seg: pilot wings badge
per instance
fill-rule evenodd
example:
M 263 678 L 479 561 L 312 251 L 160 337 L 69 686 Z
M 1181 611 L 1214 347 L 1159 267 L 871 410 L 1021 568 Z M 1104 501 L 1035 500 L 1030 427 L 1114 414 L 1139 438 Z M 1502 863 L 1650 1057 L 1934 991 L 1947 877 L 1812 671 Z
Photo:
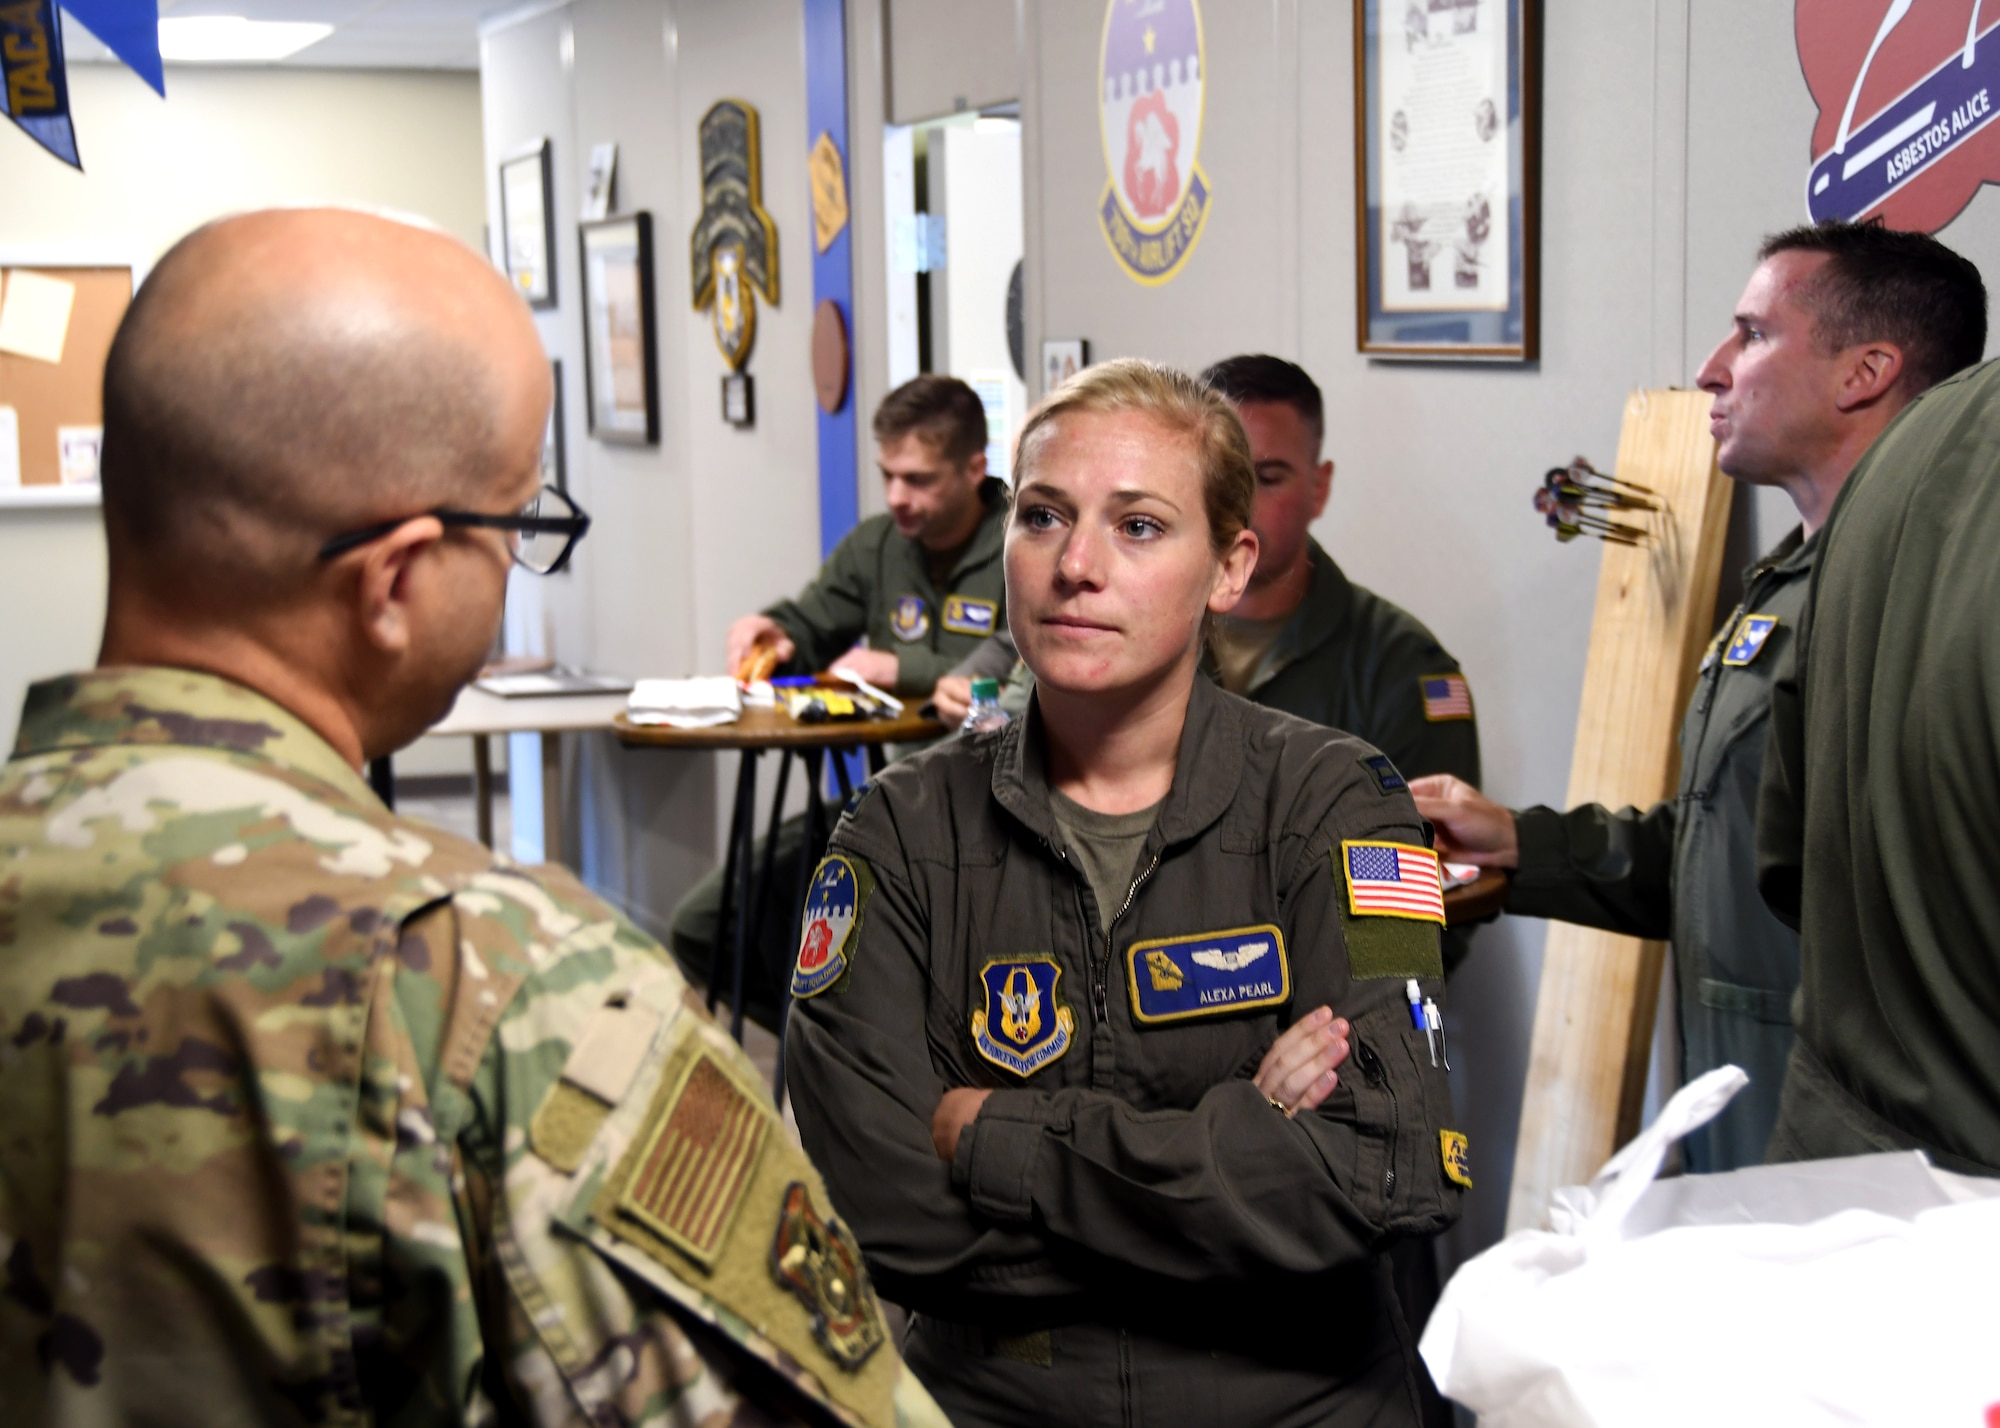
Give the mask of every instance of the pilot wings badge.
M 1062 968 L 1051 958 L 1024 958 L 989 961 L 980 971 L 983 1005 L 972 1013 L 971 1028 L 975 1048 L 981 1057 L 1017 1076 L 1028 1077 L 1063 1055 L 1072 1044 L 1075 1014 L 1056 999 Z
M 1145 1026 L 1283 1005 L 1290 997 L 1289 971 L 1281 929 L 1266 925 L 1137 942 L 1126 950 L 1130 973 L 1129 986 L 1135 1019 Z

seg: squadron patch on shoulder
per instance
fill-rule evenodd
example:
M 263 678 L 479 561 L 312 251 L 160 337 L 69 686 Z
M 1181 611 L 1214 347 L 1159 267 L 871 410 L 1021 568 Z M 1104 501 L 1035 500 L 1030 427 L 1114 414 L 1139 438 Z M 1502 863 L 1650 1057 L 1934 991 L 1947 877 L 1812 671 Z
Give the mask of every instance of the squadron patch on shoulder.
M 908 642 L 922 638 L 930 629 L 930 619 L 927 604 L 923 598 L 915 594 L 905 594 L 898 597 L 892 609 L 889 622 L 892 633 L 900 640 Z
M 976 636 L 992 635 L 997 627 L 997 603 L 956 594 L 946 597 L 942 611 L 942 627 L 946 632 Z
M 791 994 L 796 998 L 810 998 L 825 991 L 837 982 L 849 967 L 860 921 L 875 881 L 865 861 L 836 854 L 823 859 L 813 875 L 802 917 L 799 949 L 791 982 Z
M 997 959 L 986 963 L 979 976 L 985 1004 L 972 1013 L 970 1025 L 975 1050 L 985 1060 L 1025 1079 L 1060 1058 L 1072 1046 L 1075 1014 L 1057 998 L 1062 969 L 1052 957 Z
M 616 1214 L 634 1221 L 706 1268 L 714 1265 L 767 1139 L 772 1118 L 705 1048 L 656 1101 L 634 1143 L 638 1152 L 629 1160 L 629 1174 L 613 1203 Z
M 1441 1160 L 1444 1173 L 1450 1181 L 1466 1189 L 1474 1188 L 1469 1168 L 1469 1138 L 1463 1133 L 1448 1129 L 1439 1129 Z
M 1290 999 L 1289 967 L 1281 929 L 1268 924 L 1133 943 L 1127 950 L 1128 983 L 1135 1020 L 1150 1025 L 1282 1005 Z
M 1738 624 L 1722 657 L 1723 664 L 1728 667 L 1742 667 L 1753 663 L 1762 652 L 1770 636 L 1781 622 L 1779 617 L 1771 615 L 1746 613 Z
M 770 1254 L 770 1269 L 777 1283 L 796 1297 L 810 1314 L 815 1337 L 835 1363 L 850 1372 L 859 1368 L 887 1338 L 884 1322 L 862 1265 L 862 1257 L 850 1231 L 835 1217 L 822 1218 L 813 1208 L 810 1193 L 804 1182 L 793 1181 L 784 1195 Z

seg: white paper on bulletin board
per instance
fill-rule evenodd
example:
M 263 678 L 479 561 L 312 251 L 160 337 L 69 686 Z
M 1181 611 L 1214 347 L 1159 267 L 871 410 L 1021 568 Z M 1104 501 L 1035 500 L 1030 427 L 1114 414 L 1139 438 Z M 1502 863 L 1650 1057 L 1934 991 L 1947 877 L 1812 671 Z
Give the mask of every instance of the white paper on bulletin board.
M 73 282 L 24 269 L 13 269 L 4 274 L 5 290 L 0 290 L 0 350 L 59 366 L 77 290 Z

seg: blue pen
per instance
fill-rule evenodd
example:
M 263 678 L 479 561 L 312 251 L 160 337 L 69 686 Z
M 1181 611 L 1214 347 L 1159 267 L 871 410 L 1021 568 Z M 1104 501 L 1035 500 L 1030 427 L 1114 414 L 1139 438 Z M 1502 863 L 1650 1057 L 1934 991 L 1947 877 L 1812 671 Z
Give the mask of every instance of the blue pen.
M 1406 980 L 1406 997 L 1408 1001 L 1413 1027 L 1425 1034 L 1431 1061 L 1434 1067 L 1438 1064 L 1436 1038 L 1436 1033 L 1425 1016 L 1423 996 L 1417 979 Z

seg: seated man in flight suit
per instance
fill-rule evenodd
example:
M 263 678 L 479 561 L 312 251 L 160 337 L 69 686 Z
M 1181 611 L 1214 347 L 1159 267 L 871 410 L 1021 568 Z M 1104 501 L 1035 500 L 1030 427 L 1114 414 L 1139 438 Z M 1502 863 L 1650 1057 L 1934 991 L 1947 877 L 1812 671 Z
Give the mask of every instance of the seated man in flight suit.
M 121 322 L 104 374 L 103 507 L 111 579 L 99 667 L 33 686 L 0 793 L 0 1258 L 0 1397 L 9 1424 L 222 1423 L 943 1425 L 900 1361 L 848 1233 L 740 1050 L 702 1014 L 666 953 L 559 867 L 528 869 L 383 807 L 360 772 L 437 721 L 492 647 L 511 567 L 559 568 L 587 520 L 539 480 L 550 370 L 526 307 L 483 256 L 441 234 L 357 212 L 294 210 L 243 215 L 197 230 L 156 265 Z
M 1822 525 L 1859 458 L 1915 397 L 1983 354 L 1987 296 L 1975 265 L 1928 236 L 1832 221 L 1767 238 L 1727 336 L 1697 373 L 1697 383 L 1715 397 L 1711 418 L 1720 468 L 1739 483 L 1783 488 L 1802 522 L 1745 573 L 1743 598 L 1711 641 L 1682 725 L 1679 795 L 1644 811 L 1588 805 L 1562 812 L 1541 806 L 1510 813 L 1458 779 L 1414 779 L 1413 792 L 1447 856 L 1513 870 L 1507 910 L 1672 942 L 1684 1078 L 1733 1062 L 1752 1079 L 1721 1115 L 1682 1142 L 1688 1168 L 1700 1173 L 1760 1164 L 1774 1125 L 1794 1036 L 1791 1007 L 1800 978 L 1799 936 L 1768 909 L 1756 886 L 1755 843 L 1758 792 L 1777 676 L 1807 603 Z
M 897 388 L 883 400 L 872 422 L 888 511 L 863 521 L 841 541 L 813 581 L 796 597 L 735 621 L 728 632 L 727 657 L 732 674 L 759 645 L 772 648 L 782 673 L 811 674 L 839 665 L 912 702 L 928 697 L 939 680 L 1005 627 L 1005 587 L 1000 554 L 1008 500 L 1005 483 L 987 474 L 988 427 L 985 409 L 971 386 L 953 377 L 926 373 Z M 756 920 L 760 935 L 745 971 L 745 1014 L 761 1024 L 775 1028 L 797 942 L 789 895 L 804 819 L 781 824 L 774 866 L 787 872 Z M 724 890 L 720 867 L 696 885 L 674 910 L 670 944 L 684 971 L 700 985 L 707 982 Z M 755 867 L 765 855 L 760 840 Z

